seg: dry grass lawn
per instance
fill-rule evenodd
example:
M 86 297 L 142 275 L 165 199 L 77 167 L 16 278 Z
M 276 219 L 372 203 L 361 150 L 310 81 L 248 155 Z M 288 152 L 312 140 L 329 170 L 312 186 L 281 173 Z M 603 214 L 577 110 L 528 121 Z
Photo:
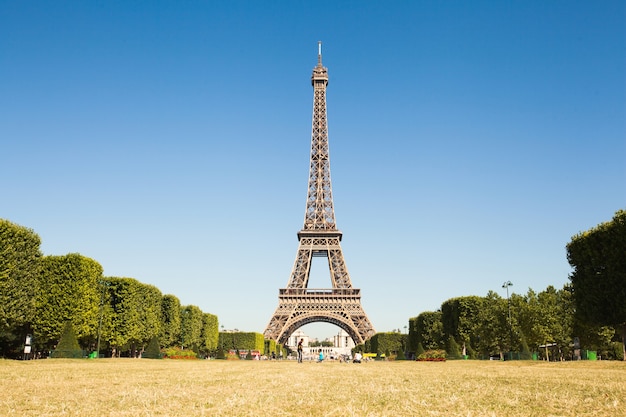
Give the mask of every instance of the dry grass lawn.
M 405 361 L 352 364 L 327 362 L 298 364 L 292 361 L 188 361 L 139 359 L 53 360 L 24 361 L 0 361 L 0 416 L 303 416 L 489 416 L 626 416 L 626 362 L 568 362 L 564 363 L 477 361 L 449 361 L 441 364 Z

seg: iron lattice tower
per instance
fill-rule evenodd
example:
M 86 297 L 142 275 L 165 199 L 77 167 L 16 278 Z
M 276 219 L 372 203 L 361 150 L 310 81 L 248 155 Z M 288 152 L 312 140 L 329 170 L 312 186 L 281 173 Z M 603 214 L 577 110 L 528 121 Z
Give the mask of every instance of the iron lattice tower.
M 315 322 L 326 322 L 334 324 L 346 331 L 358 345 L 369 339 L 376 332 L 362 308 L 360 290 L 353 288 L 340 245 L 342 234 L 336 227 L 332 195 L 329 152 L 326 100 L 326 88 L 328 84 L 328 69 L 322 65 L 321 42 L 318 43 L 318 65 L 313 70 L 311 81 L 314 90 L 310 165 L 308 191 L 303 229 L 298 233 L 299 247 L 287 287 L 279 290 L 279 303 L 264 332 L 264 337 L 284 344 L 290 335 L 301 326 Z M 327 257 L 332 287 L 328 289 L 308 289 L 308 283 L 310 274 L 312 257 Z

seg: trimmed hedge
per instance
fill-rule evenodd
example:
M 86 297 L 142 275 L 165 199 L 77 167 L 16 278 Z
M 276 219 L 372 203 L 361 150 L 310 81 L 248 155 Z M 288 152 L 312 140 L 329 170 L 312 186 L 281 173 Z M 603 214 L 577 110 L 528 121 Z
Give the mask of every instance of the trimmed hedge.
M 231 349 L 252 350 L 257 350 L 264 353 L 265 347 L 265 341 L 264 337 L 261 333 L 251 332 L 219 332 L 218 346 L 227 351 Z
M 377 333 L 370 339 L 371 343 L 370 352 L 382 354 L 383 353 L 400 352 L 406 342 L 406 335 L 401 333 L 393 332 L 386 332 L 382 333 Z
M 161 359 L 162 355 L 160 350 L 159 341 L 158 337 L 154 336 L 150 341 L 146 349 L 142 354 L 142 358 L 153 359 Z
M 51 351 L 50 356 L 52 358 L 82 358 L 86 356 L 85 351 L 80 348 L 72 323 L 68 320 L 65 324 L 57 349 Z

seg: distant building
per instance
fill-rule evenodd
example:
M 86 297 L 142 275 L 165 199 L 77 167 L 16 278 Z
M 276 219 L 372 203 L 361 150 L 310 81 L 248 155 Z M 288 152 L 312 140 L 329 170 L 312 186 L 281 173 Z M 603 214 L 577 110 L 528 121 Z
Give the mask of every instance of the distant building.
M 335 336 L 333 338 L 333 343 L 334 347 L 339 348 L 347 348 L 351 350 L 355 347 L 355 344 L 351 337 L 342 329 L 340 329 L 339 333 Z
M 301 329 L 299 329 L 295 332 L 288 338 L 287 345 L 289 347 L 293 350 L 295 350 L 300 340 L 303 339 L 303 346 L 308 347 L 309 343 L 309 336 L 304 333 Z
M 298 343 L 302 338 L 304 347 L 303 352 L 304 360 L 317 360 L 320 350 L 323 352 L 325 358 L 330 359 L 337 359 L 341 356 L 351 356 L 351 350 L 355 347 L 355 343 L 349 335 L 344 330 L 340 329 L 337 335 L 333 336 L 333 347 L 309 347 L 310 341 L 317 341 L 311 338 L 300 329 L 299 329 L 288 338 L 287 346 L 294 352 L 297 348 Z

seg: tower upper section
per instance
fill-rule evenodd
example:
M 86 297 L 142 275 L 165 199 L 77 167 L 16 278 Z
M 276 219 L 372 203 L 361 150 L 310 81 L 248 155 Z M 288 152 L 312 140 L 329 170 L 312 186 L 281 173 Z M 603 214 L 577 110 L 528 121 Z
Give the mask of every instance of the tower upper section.
M 311 78 L 311 82 L 314 87 L 325 88 L 328 84 L 328 75 L 327 68 L 322 65 L 322 64 L 321 40 L 318 44 L 318 61 L 317 65 L 313 70 L 312 76 Z
M 331 232 L 341 238 L 341 234 L 336 227 L 332 195 L 328 138 L 328 131 L 326 101 L 326 88 L 328 84 L 328 70 L 322 65 L 321 42 L 318 42 L 318 62 L 312 73 L 311 81 L 314 90 L 310 166 L 308 192 L 303 230 L 299 233 L 299 237 L 307 234 L 325 232 Z

